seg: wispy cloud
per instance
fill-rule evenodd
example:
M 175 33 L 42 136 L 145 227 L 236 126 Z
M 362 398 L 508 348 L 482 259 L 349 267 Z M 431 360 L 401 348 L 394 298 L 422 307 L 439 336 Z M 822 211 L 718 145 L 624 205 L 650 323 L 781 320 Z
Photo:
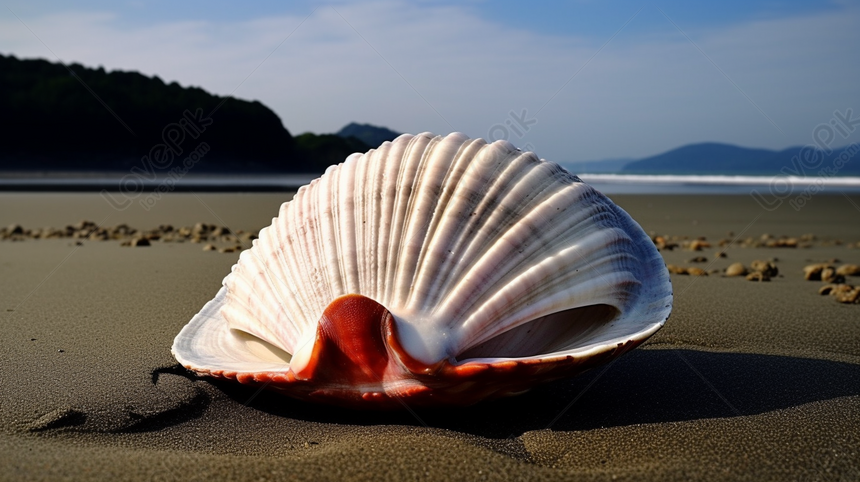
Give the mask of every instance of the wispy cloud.
M 284 15 L 232 22 L 178 21 L 128 26 L 112 12 L 66 12 L 23 19 L 62 60 L 113 69 L 134 70 L 225 95 L 232 92 L 292 30 L 297 30 L 233 95 L 259 100 L 273 108 L 292 132 L 332 132 L 350 121 L 372 122 L 401 130 L 448 132 L 452 127 L 473 136 L 486 136 L 490 127 L 505 120 L 511 110 L 537 112 L 587 60 L 588 64 L 538 115 L 537 122 L 519 144 L 531 143 L 542 157 L 561 161 L 648 155 L 689 142 L 714 140 L 768 148 L 808 143 L 811 130 L 838 109 L 848 108 L 860 97 L 855 45 L 860 45 L 860 10 L 852 7 L 805 16 L 751 21 L 709 30 L 678 25 L 786 134 L 780 134 L 672 24 L 648 6 L 596 56 L 596 52 L 623 21 L 602 37 L 549 35 L 507 26 L 481 18 L 471 9 L 431 4 L 384 1 L 319 8 L 297 29 L 307 14 Z M 23 57 L 50 57 L 50 53 L 10 16 L 0 16 L 0 51 Z M 635 28 L 637 22 L 651 22 L 646 32 Z

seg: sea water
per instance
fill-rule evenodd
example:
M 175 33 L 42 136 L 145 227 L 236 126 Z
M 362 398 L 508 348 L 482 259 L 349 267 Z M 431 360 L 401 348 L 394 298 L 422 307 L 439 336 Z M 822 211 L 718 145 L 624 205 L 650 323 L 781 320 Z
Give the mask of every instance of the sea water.
M 748 194 L 754 191 L 781 197 L 787 192 L 860 193 L 860 177 L 812 177 L 770 176 L 686 175 L 649 175 L 597 174 L 581 173 L 579 177 L 605 194 Z M 309 174 L 285 175 L 253 175 L 237 176 L 221 175 L 189 176 L 168 179 L 158 178 L 152 180 L 111 174 L 80 177 L 12 177 L 0 175 L 0 191 L 80 191 L 143 192 L 159 190 L 167 192 L 207 191 L 212 192 L 233 192 L 254 191 L 258 192 L 293 191 L 318 176 Z

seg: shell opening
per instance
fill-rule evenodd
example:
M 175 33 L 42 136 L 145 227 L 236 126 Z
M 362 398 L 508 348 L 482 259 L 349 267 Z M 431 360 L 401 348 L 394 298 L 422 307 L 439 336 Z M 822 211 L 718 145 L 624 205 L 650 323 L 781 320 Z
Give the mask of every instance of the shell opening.
M 594 340 L 598 334 L 620 315 L 620 311 L 615 307 L 607 304 L 596 304 L 562 311 L 536 319 L 500 334 L 478 345 L 469 348 L 455 358 L 459 361 L 476 358 L 512 358 L 535 357 L 562 351 L 589 344 L 588 340 Z
M 233 336 L 235 341 L 244 346 L 247 351 L 257 357 L 260 361 L 276 363 L 282 362 L 289 364 L 292 358 L 291 354 L 254 335 L 238 329 L 231 329 L 230 331 Z

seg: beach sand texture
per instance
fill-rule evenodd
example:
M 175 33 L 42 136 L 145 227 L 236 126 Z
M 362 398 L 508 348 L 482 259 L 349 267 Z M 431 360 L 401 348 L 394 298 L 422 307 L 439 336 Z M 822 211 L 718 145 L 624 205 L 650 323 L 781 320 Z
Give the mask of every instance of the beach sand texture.
M 860 265 L 860 249 L 847 247 L 860 241 L 860 196 L 818 195 L 797 212 L 786 203 L 773 211 L 764 210 L 749 196 L 612 196 L 650 233 L 706 238 L 713 246 L 697 253 L 681 249 L 663 252 L 666 262 L 690 267 L 689 258 L 707 256 L 701 268 L 722 269 L 732 263 L 775 258 L 781 276 L 761 283 L 735 278 L 672 275 L 676 306 L 666 326 L 636 351 L 580 377 L 539 387 L 524 395 L 465 408 L 376 413 L 310 405 L 255 388 L 195 378 L 177 365 L 169 350 L 175 335 L 217 290 L 239 254 L 202 251 L 202 244 L 153 242 L 148 248 L 121 247 L 118 241 L 33 240 L 0 242 L 2 336 L 0 340 L 0 479 L 365 480 L 689 480 L 860 480 L 860 305 L 844 305 L 816 292 L 823 283 L 803 280 L 803 266 L 834 259 Z M 124 223 L 144 230 L 165 223 L 181 226 L 202 222 L 255 231 L 269 224 L 288 194 L 169 194 L 147 211 L 137 203 L 119 212 L 97 194 L 1 193 L 0 227 L 16 223 L 28 228 L 60 227 L 86 219 L 108 226 Z M 814 233 L 818 238 L 808 249 L 727 247 L 727 258 L 716 258 L 716 242 L 730 231 L 739 238 Z

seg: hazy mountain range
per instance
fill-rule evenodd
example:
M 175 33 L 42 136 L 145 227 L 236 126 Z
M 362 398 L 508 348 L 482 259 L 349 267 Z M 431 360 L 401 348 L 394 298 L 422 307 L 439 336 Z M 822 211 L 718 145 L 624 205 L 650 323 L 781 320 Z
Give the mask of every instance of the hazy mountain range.
M 680 147 L 658 155 L 630 162 L 624 165 L 619 172 L 630 174 L 696 174 L 771 175 L 779 173 L 788 175 L 811 176 L 855 175 L 860 174 L 860 156 L 855 156 L 860 148 L 855 144 L 827 152 L 815 147 L 792 147 L 778 151 L 765 149 L 756 149 L 718 143 L 700 143 Z
M 182 86 L 138 73 L 87 68 L 77 64 L 66 65 L 40 60 L 22 60 L 0 54 L 0 171 L 123 171 L 174 168 L 192 158 L 195 172 L 243 173 L 250 172 L 318 173 L 354 152 L 363 152 L 400 134 L 386 128 L 352 122 L 333 134 L 306 133 L 293 137 L 276 114 L 262 103 L 212 95 L 199 88 Z M 857 144 L 827 152 L 817 149 L 794 147 L 778 151 L 714 143 L 691 144 L 643 159 L 615 159 L 587 162 L 559 162 L 574 173 L 681 174 L 726 174 L 771 175 L 779 173 L 811 176 L 860 175 Z

